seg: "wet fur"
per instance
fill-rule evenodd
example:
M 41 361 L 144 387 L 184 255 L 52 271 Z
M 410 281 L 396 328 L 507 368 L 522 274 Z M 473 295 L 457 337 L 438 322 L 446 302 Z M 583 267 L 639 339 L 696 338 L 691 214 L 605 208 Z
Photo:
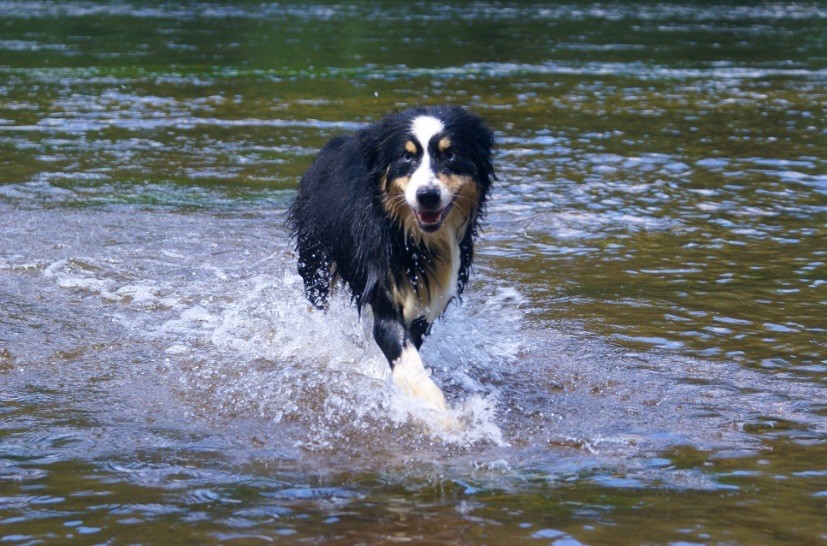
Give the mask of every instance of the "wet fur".
M 351 135 L 334 138 L 320 152 L 300 182 L 297 196 L 290 209 L 288 220 L 299 256 L 298 269 L 303 279 L 307 298 L 318 308 L 325 308 L 332 284 L 339 278 L 347 286 L 358 309 L 368 304 L 374 313 L 374 337 L 393 368 L 398 363 L 403 350 L 409 344 L 419 348 L 433 321 L 449 302 L 441 300 L 460 296 L 467 284 L 478 226 L 494 174 L 491 161 L 493 134 L 479 117 L 460 107 L 441 106 L 406 110 L 391 114 Z M 405 189 L 410 181 L 411 171 L 405 171 L 403 155 L 433 153 L 434 176 L 455 196 L 437 232 L 429 233 L 420 228 L 415 215 L 405 197 Z M 427 152 L 411 135 L 412 122 L 422 116 L 437 118 L 444 128 L 428 145 Z M 450 150 L 453 158 L 450 162 L 445 154 Z

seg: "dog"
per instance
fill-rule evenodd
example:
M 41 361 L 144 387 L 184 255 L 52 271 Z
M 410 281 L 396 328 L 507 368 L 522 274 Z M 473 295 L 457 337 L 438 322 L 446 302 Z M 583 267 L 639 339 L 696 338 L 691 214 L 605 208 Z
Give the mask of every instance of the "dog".
M 326 309 L 331 288 L 339 279 L 348 288 L 360 314 L 367 305 L 374 316 L 373 335 L 391 367 L 393 380 L 402 392 L 419 400 L 427 408 L 447 412 L 446 398 L 425 369 L 418 351 L 434 323 L 452 300 L 460 297 L 468 281 L 479 224 L 495 174 L 492 162 L 494 133 L 482 119 L 461 106 L 429 106 L 394 112 L 350 135 L 335 137 L 323 147 L 300 181 L 297 195 L 289 209 L 288 222 L 298 255 L 298 270 L 303 280 L 306 298 L 318 309 Z

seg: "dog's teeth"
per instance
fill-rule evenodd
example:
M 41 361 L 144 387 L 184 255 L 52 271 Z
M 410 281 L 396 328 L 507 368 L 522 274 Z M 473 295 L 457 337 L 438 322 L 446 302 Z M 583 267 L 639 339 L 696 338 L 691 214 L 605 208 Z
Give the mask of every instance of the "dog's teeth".
M 437 212 L 418 212 L 419 220 L 424 224 L 434 224 L 438 222 L 441 216 L 441 211 Z

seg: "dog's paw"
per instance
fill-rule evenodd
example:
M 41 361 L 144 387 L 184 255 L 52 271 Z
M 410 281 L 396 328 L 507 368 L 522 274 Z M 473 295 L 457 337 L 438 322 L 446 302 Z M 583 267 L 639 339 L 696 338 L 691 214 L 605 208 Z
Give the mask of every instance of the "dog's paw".
M 448 406 L 444 395 L 440 388 L 433 382 L 425 370 L 418 374 L 394 374 L 394 383 L 404 396 L 416 405 L 411 414 L 416 417 L 424 428 L 424 432 L 440 437 L 450 439 L 461 436 L 467 430 L 467 424 L 462 418 L 461 412 Z
M 394 362 L 392 374 L 394 384 L 406 395 L 416 400 L 424 407 L 444 413 L 448 408 L 444 395 L 440 388 L 433 382 L 425 368 L 418 352 L 411 344 L 406 344 L 399 358 Z
M 443 392 L 432 380 L 425 369 L 421 367 L 418 369 L 407 366 L 396 366 L 393 371 L 393 379 L 394 383 L 402 393 L 409 397 L 414 399 L 421 405 L 428 409 L 434 410 L 443 413 L 447 413 L 448 409 L 447 403 Z

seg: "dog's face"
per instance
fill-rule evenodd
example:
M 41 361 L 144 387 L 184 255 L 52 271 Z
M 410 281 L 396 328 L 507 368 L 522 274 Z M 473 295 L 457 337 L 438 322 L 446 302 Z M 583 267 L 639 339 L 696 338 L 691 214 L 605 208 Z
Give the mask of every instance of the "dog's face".
M 379 146 L 384 148 L 379 155 L 384 171 L 379 181 L 384 208 L 409 233 L 434 234 L 447 227 L 455 231 L 476 217 L 484 201 L 493 174 L 490 159 L 493 142 L 491 130 L 476 116 L 458 107 L 441 107 L 403 112 L 380 124 L 381 137 Z

